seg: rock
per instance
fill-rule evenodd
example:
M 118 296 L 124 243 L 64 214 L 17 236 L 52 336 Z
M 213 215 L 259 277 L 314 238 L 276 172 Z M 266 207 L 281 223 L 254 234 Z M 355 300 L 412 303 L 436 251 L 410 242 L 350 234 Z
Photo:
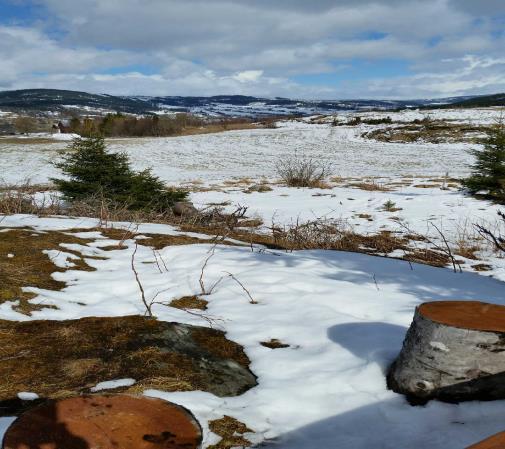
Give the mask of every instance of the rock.
M 422 304 L 416 310 L 413 322 L 406 336 L 401 353 L 390 369 L 388 376 L 388 385 L 393 391 L 404 394 L 414 403 L 423 403 L 431 399 L 437 399 L 449 402 L 458 402 L 472 400 L 492 400 L 505 398 L 505 307 L 476 301 L 443 301 Z
M 175 215 L 182 216 L 193 216 L 199 213 L 198 212 L 198 211 L 194 206 L 192 202 L 176 202 L 173 207 L 173 211 Z
M 96 448 L 111 449 L 115 448 L 128 449 L 198 449 L 202 441 L 202 431 L 197 421 L 188 411 L 178 405 L 157 399 L 119 395 L 114 396 L 83 396 L 67 399 L 47 402 L 26 412 L 9 427 L 4 438 L 3 449 L 37 448 L 52 449 L 77 449 Z
M 18 322 L 0 320 L 0 346 L 2 350 L 2 362 L 0 366 L 0 379 L 9 379 L 0 391 L 0 416 L 12 416 L 24 408 L 33 407 L 33 402 L 18 399 L 17 393 L 25 391 L 37 394 L 41 399 L 35 402 L 90 393 L 98 383 L 119 379 L 134 379 L 136 384 L 113 389 L 114 392 L 138 393 L 148 389 L 156 389 L 164 391 L 183 391 L 202 390 L 222 397 L 239 395 L 256 385 L 256 379 L 248 367 L 249 361 L 241 346 L 227 339 L 223 332 L 209 328 L 159 321 L 140 316 L 101 318 L 95 317 L 63 321 L 53 321 L 49 320 Z

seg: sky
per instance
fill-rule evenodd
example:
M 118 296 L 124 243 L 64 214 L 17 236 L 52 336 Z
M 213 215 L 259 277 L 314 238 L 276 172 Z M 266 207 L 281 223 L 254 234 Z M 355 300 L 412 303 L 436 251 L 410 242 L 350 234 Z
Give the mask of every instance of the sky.
M 200 96 L 241 94 L 265 97 L 284 97 L 306 99 L 339 99 L 362 98 L 405 99 L 432 98 L 505 92 L 505 0 L 58 0 L 0 0 L 0 90 L 35 88 L 58 88 L 116 95 L 167 95 Z

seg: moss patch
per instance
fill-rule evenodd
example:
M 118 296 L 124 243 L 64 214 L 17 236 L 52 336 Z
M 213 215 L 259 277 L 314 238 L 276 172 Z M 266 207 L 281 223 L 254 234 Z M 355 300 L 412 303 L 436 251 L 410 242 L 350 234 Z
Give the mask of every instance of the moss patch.
M 58 250 L 78 256 L 71 262 L 75 265 L 70 269 L 77 270 L 93 271 L 94 269 L 87 265 L 80 253 L 61 247 L 60 244 L 75 244 L 86 245 L 90 240 L 83 239 L 60 232 L 37 232 L 32 229 L 14 229 L 0 228 L 0 303 L 19 300 L 19 305 L 16 309 L 21 312 L 27 314 L 44 306 L 33 305 L 28 301 L 36 296 L 36 294 L 22 291 L 24 287 L 33 287 L 50 290 L 60 290 L 65 287 L 65 283 L 54 280 L 51 275 L 55 272 L 65 272 L 65 268 L 57 267 L 43 251 L 48 250 Z
M 0 413 L 3 404 L 16 399 L 17 392 L 26 391 L 34 392 L 43 398 L 58 398 L 87 393 L 98 383 L 106 380 L 132 378 L 138 383 L 121 391 L 138 392 L 151 388 L 167 391 L 183 391 L 196 390 L 207 391 L 220 396 L 232 396 L 240 394 L 256 385 L 256 379 L 248 369 L 249 360 L 239 345 L 226 339 L 225 334 L 217 330 L 173 323 L 162 322 L 138 316 L 114 318 L 86 318 L 78 320 L 13 322 L 0 320 Z

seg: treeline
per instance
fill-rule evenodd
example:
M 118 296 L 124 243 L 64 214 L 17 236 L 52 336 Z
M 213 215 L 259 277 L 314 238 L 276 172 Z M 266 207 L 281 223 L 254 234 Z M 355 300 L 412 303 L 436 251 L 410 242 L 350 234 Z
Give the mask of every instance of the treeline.
M 185 129 L 205 126 L 205 121 L 193 115 L 187 114 L 178 114 L 171 116 L 159 116 L 155 115 L 151 116 L 138 117 L 116 113 L 114 114 L 108 114 L 104 117 L 86 118 L 82 119 L 75 117 L 71 119 L 66 130 L 68 132 L 78 134 L 84 137 L 100 135 L 106 137 L 158 137 L 171 136 L 179 134 Z

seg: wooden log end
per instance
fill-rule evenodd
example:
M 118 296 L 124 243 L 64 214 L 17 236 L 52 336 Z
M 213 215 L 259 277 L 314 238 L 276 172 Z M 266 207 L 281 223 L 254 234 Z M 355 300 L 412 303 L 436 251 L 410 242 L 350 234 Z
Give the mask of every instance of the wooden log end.
M 124 395 L 93 395 L 76 397 L 54 401 L 49 401 L 26 412 L 14 422 L 6 432 L 2 447 L 4 449 L 36 448 L 59 449 L 112 448 L 131 449 L 153 449 L 174 448 L 197 449 L 201 447 L 202 433 L 200 426 L 189 412 L 178 405 L 157 399 Z
M 437 323 L 458 328 L 478 331 L 501 332 L 505 333 L 505 307 L 503 306 L 477 301 L 442 301 L 438 302 L 431 302 L 425 303 L 419 306 L 418 311 L 423 317 Z
M 467 449 L 501 449 L 505 448 L 505 432 L 502 432 L 473 445 L 466 448 Z

